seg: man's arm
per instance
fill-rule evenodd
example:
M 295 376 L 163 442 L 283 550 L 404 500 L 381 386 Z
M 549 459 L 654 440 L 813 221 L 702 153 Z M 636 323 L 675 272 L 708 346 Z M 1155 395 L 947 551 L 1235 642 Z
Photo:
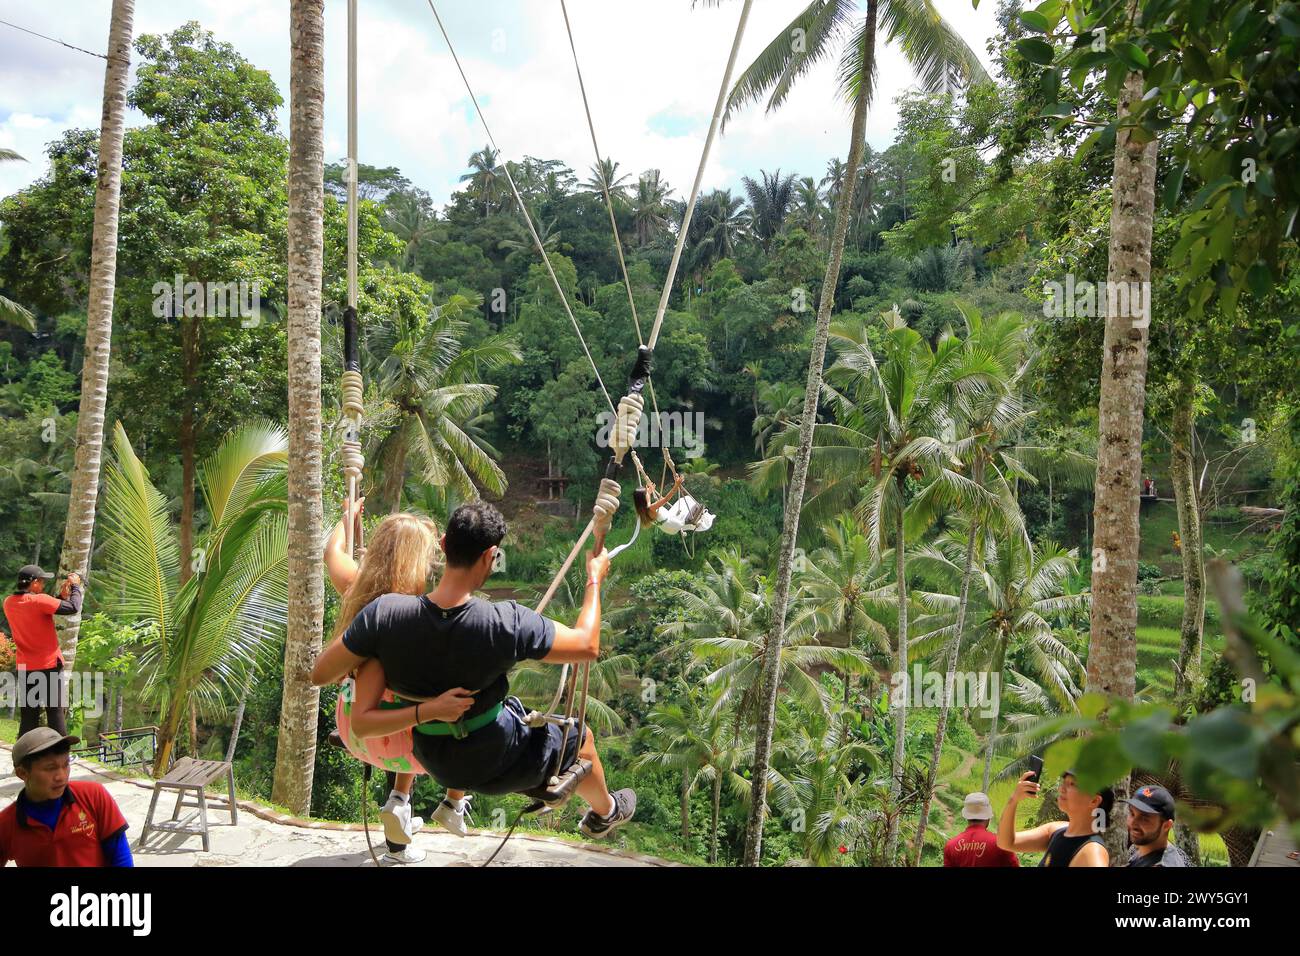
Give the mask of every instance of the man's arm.
M 600 554 L 588 556 L 588 582 L 581 611 L 575 626 L 571 628 L 554 621 L 555 634 L 551 649 L 541 660 L 556 664 L 589 662 L 596 660 L 599 654 L 601 617 L 600 588 L 608 571 L 609 563 L 607 552 L 602 550 Z
M 1004 850 L 1019 852 L 1036 852 L 1046 850 L 1052 835 L 1062 825 L 1059 823 L 1048 823 L 1032 829 L 1018 833 L 1015 828 L 1016 809 L 1020 801 L 1026 797 L 1038 795 L 1038 784 L 1029 778 L 1035 775 L 1030 771 L 1023 774 L 1002 812 L 996 836 L 998 847 Z
M 80 576 L 72 572 L 65 581 L 59 596 L 59 604 L 51 613 L 58 615 L 75 615 L 81 612 L 83 600 L 83 593 Z
M 105 857 L 105 866 L 109 867 L 128 868 L 134 867 L 133 859 L 124 828 L 100 843 Z

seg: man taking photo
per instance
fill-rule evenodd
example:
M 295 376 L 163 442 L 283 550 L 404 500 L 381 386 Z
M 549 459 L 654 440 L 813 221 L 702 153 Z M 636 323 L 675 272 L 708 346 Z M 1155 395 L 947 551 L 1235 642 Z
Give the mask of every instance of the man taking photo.
M 66 733 L 64 689 L 63 680 L 64 662 L 53 621 L 54 614 L 75 615 L 81 612 L 83 596 L 80 577 L 75 573 L 70 574 L 56 596 L 45 593 L 45 582 L 55 576 L 36 565 L 26 565 L 19 570 L 15 592 L 5 599 L 3 609 L 13 634 L 18 672 L 21 711 L 19 737 L 40 725 L 40 710 L 46 710 L 48 726 L 62 735 Z

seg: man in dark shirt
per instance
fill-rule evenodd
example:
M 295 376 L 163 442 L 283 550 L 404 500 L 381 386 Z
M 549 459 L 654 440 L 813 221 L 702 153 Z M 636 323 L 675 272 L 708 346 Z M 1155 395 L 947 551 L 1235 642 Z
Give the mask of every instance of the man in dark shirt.
M 1186 855 L 1169 837 L 1174 825 L 1175 801 L 1167 789 L 1155 785 L 1141 787 L 1128 799 L 1128 819 L 1127 823 L 1130 846 L 1127 867 L 1187 867 L 1191 864 Z
M 497 509 L 482 501 L 463 505 L 453 513 L 442 541 L 447 566 L 435 590 L 424 596 L 388 594 L 374 600 L 361 611 L 341 637 L 319 656 L 311 676 L 318 685 L 333 683 L 373 656 L 382 664 L 388 686 L 407 702 L 418 702 L 464 688 L 475 700 L 457 724 L 420 720 L 418 704 L 389 712 L 385 733 L 413 727 L 415 755 L 442 786 L 498 795 L 535 789 L 580 757 L 592 761 L 593 769 L 576 789 L 591 808 L 579 826 L 585 834 L 601 839 L 633 817 L 636 794 L 629 788 L 610 795 L 589 727 L 582 736 L 549 723 L 536 728 L 525 723 L 525 709 L 517 698 L 508 696 L 509 672 L 520 661 L 531 659 L 558 664 L 594 661 L 599 654 L 600 586 L 609 567 L 606 553 L 589 556 L 586 596 L 577 623 L 572 629 L 510 601 L 491 603 L 474 596 L 489 576 L 506 524 Z

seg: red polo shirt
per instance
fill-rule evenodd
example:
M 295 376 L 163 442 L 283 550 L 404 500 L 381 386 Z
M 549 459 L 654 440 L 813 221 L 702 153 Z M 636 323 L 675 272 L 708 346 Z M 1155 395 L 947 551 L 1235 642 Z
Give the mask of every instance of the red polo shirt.
M 62 796 L 63 808 L 53 831 L 24 812 L 25 791 L 10 805 L 0 812 L 0 867 L 12 858 L 20 867 L 102 867 L 107 865 L 101 843 L 128 827 L 127 821 L 105 787 L 94 781 L 70 781 Z
M 996 843 L 996 835 L 985 826 L 972 825 L 949 841 L 944 845 L 944 867 L 1018 867 L 1019 863 L 1016 854 L 999 848 Z
M 18 667 L 30 670 L 44 670 L 59 667 L 63 663 L 53 619 L 62 602 L 56 595 L 23 592 L 9 595 L 3 602 L 3 610 L 13 632 Z

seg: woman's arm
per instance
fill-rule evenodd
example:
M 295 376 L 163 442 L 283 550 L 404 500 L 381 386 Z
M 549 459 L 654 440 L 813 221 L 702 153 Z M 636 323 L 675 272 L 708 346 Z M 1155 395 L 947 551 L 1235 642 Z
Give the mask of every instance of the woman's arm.
M 352 732 L 359 738 L 377 737 L 399 732 L 415 726 L 419 722 L 441 721 L 456 722 L 474 702 L 473 693 L 463 688 L 455 688 L 430 701 L 414 706 L 391 709 L 381 709 L 380 704 L 386 684 L 386 679 L 382 664 L 371 658 L 358 670 L 351 719 Z
M 668 503 L 681 485 L 683 480 L 679 474 L 675 480 L 671 489 L 657 502 L 650 506 L 648 510 L 652 512 L 657 512 L 659 508 Z
M 324 556 L 324 562 L 332 584 L 340 595 L 346 593 L 356 578 L 358 567 L 351 554 L 345 550 L 347 522 L 357 522 L 363 510 L 364 498 L 356 499 L 353 510 L 349 510 L 346 500 L 343 505 L 343 516 L 332 532 L 326 544 Z

